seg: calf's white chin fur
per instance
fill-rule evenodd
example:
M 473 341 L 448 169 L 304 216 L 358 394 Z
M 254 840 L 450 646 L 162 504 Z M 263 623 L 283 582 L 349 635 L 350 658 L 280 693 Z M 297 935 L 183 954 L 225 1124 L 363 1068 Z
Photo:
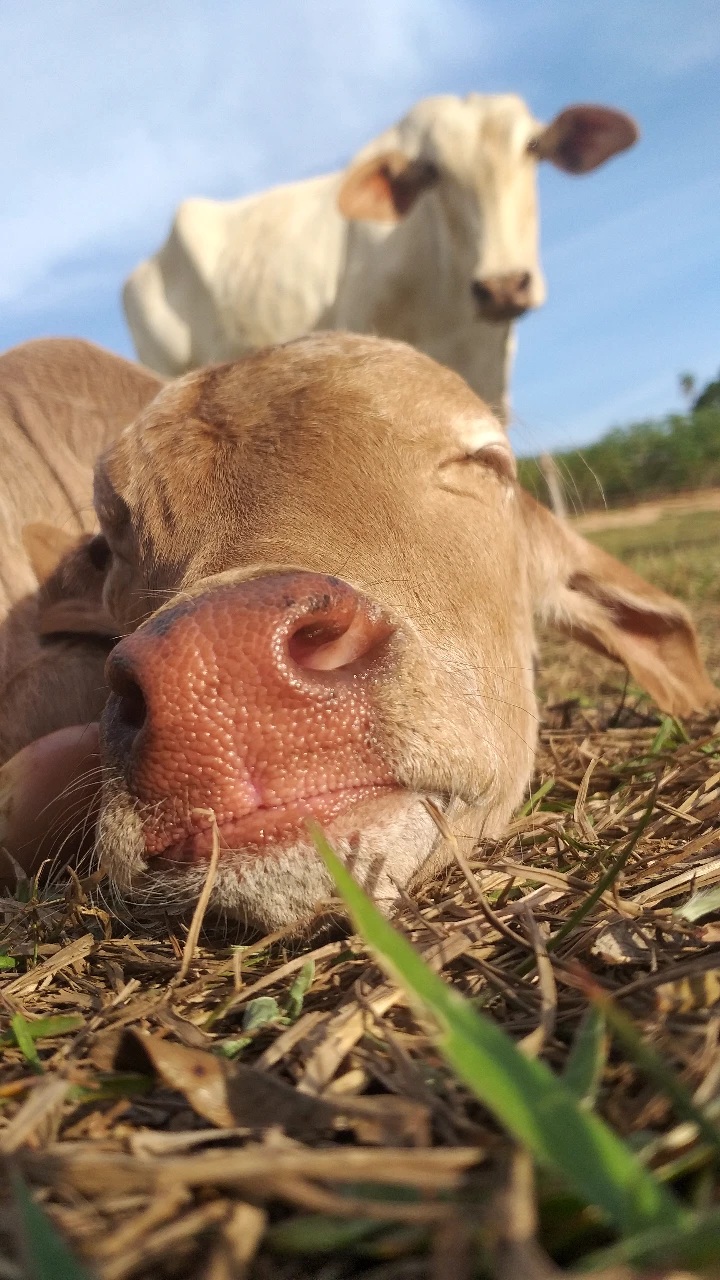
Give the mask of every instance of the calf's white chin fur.
M 222 848 L 209 909 L 250 928 L 270 931 L 295 925 L 302 930 L 335 895 L 333 883 L 309 837 L 304 836 L 289 844 L 262 852 Z M 328 826 L 327 836 L 360 883 L 384 911 L 389 912 L 398 899 L 398 888 L 410 883 L 430 857 L 439 838 L 437 827 L 417 794 L 409 792 L 375 804 L 373 818 L 357 831 L 357 812 L 340 818 Z M 207 861 L 172 863 L 169 859 L 146 859 L 140 816 L 126 795 L 119 791 L 106 797 L 98 831 L 99 858 L 115 891 L 131 915 L 183 914 L 193 909 L 207 875 Z

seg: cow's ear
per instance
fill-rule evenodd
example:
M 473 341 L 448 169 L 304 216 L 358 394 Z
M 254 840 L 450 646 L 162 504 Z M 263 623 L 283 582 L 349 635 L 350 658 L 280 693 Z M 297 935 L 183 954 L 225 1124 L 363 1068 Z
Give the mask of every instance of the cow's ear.
M 531 590 L 539 617 L 595 650 L 624 664 L 637 682 L 655 699 L 662 710 L 674 715 L 684 715 L 720 704 L 720 691 L 711 683 L 699 653 L 696 631 L 685 607 L 678 601 L 659 590 L 610 555 L 585 540 L 524 492 L 519 490 L 527 537 Z
M 635 121 L 625 113 L 608 107 L 593 105 L 575 105 L 564 109 L 530 144 L 530 151 L 540 159 L 547 159 L 564 171 L 573 174 L 583 174 L 594 170 L 615 155 L 633 145 L 639 137 L 639 130 Z
M 62 634 L 91 635 L 102 637 L 116 637 L 118 628 L 103 606 L 103 589 L 111 558 L 109 546 L 101 534 L 72 537 L 50 525 L 32 524 L 23 528 L 22 539 L 39 583 L 37 621 L 39 634 L 44 637 Z
M 409 213 L 420 196 L 438 181 L 439 174 L 436 166 L 431 162 L 419 159 L 410 159 L 401 152 L 393 149 L 350 167 L 343 179 L 338 196 L 338 207 L 344 218 L 384 222 L 397 222 Z

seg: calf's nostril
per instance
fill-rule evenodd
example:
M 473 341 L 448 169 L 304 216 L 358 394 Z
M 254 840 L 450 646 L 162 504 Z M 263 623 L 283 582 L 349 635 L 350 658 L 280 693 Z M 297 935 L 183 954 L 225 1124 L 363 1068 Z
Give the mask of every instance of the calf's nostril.
M 128 726 L 139 730 L 145 722 L 147 714 L 147 707 L 145 699 L 139 685 L 131 683 L 121 697 L 120 710 L 123 719 Z
M 335 656 L 348 629 L 347 626 L 311 623 L 298 628 L 288 639 L 288 650 L 290 658 L 298 668 L 310 670 L 322 670 L 333 669 L 336 665 Z
M 134 677 L 117 666 L 113 672 L 112 687 L 118 698 L 117 709 L 117 716 L 124 726 L 137 732 L 143 727 L 147 717 L 147 703 L 141 687 Z
M 299 626 L 288 638 L 288 654 L 295 666 L 308 671 L 336 671 L 348 668 L 359 662 L 366 666 L 377 656 L 394 629 L 386 622 L 369 616 L 359 607 L 349 618 L 306 623 Z

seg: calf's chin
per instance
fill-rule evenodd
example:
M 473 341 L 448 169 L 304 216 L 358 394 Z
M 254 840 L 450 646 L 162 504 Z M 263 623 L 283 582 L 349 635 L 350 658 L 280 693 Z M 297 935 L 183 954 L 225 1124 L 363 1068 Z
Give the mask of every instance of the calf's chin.
M 292 926 L 302 933 L 327 907 L 334 894 L 332 882 L 307 832 L 279 845 L 256 849 L 232 849 L 220 839 L 220 858 L 209 909 L 247 927 L 271 931 Z M 421 796 L 407 791 L 374 800 L 329 825 L 326 832 L 333 846 L 353 870 L 353 874 L 383 910 L 388 911 L 396 904 L 401 889 L 420 884 L 447 855 L 438 857 L 443 839 Z M 147 855 L 138 805 L 116 781 L 106 782 L 97 836 L 103 865 L 114 891 L 133 916 L 184 913 L 193 909 L 208 873 L 208 860 Z

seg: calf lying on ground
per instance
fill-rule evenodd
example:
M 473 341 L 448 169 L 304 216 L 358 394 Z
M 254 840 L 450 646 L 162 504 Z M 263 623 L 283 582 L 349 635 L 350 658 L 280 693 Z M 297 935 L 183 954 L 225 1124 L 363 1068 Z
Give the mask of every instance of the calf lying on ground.
M 305 831 L 306 819 L 315 816 L 373 894 L 385 903 L 449 856 L 422 801 L 430 796 L 465 840 L 498 835 L 528 787 L 538 732 L 532 673 L 534 611 L 625 665 L 665 709 L 683 714 L 717 697 L 698 656 L 695 632 L 684 608 L 555 520 L 518 488 L 508 437 L 459 376 L 403 344 L 343 334 L 320 334 L 190 375 L 166 387 L 107 451 L 96 467 L 95 502 L 106 550 L 102 604 L 82 589 L 85 546 L 64 558 L 63 628 L 81 630 L 96 608 L 122 638 L 105 667 L 110 691 L 100 724 L 105 778 L 98 829 L 99 853 L 122 894 L 180 909 L 193 901 L 203 880 L 216 820 L 223 854 L 213 896 L 216 907 L 268 929 L 303 920 L 331 889 Z M 52 631 L 52 615 L 40 609 L 40 626 Z

